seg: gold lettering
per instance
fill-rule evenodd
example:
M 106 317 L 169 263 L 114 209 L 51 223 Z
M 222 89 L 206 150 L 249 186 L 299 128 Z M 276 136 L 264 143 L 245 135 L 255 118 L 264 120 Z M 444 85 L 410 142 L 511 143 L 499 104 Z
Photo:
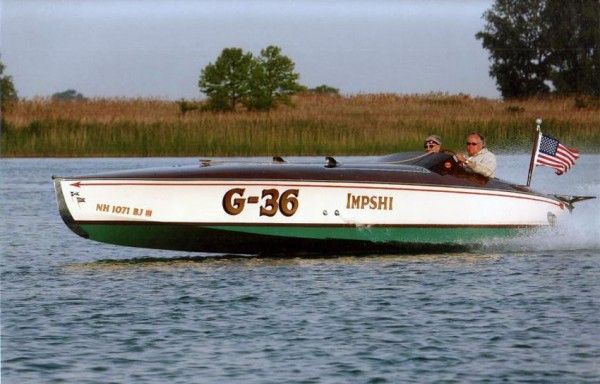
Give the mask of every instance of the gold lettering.
M 389 209 L 387 207 L 388 197 L 384 197 L 380 196 L 378 198 L 378 209 L 382 209 L 385 210 Z
M 279 191 L 275 189 L 266 189 L 262 191 L 262 198 L 269 196 L 265 201 L 265 207 L 261 206 L 259 216 L 267 216 L 272 217 L 277 213 L 278 207 L 277 203 L 279 196 Z
M 364 209 L 365 206 L 368 205 L 369 201 L 369 197 L 367 196 L 361 196 L 361 209 Z
M 393 196 L 380 196 L 374 195 L 370 196 L 366 195 L 354 195 L 351 193 L 347 193 L 346 200 L 346 209 L 362 209 L 393 210 Z
M 360 196 L 354 196 L 353 194 L 352 199 L 352 204 L 351 208 L 353 209 L 357 209 L 360 208 Z
M 378 206 L 376 196 L 371 196 L 370 199 L 370 203 L 369 208 L 372 209 L 378 209 Z
M 283 215 L 288 217 L 293 215 L 296 211 L 298 209 L 299 203 L 297 198 L 299 193 L 299 189 L 289 189 L 284 192 L 281 197 L 279 201 L 279 210 Z
M 245 204 L 245 199 L 240 197 L 243 196 L 245 189 L 241 188 L 235 188 L 228 191 L 224 196 L 222 201 L 222 205 L 226 213 L 230 215 L 236 215 L 241 213 L 244 208 Z M 240 196 L 239 198 L 232 199 L 236 194 Z
M 110 206 L 107 204 L 97 204 L 96 207 L 96 211 L 106 212 L 110 212 L 109 211 Z

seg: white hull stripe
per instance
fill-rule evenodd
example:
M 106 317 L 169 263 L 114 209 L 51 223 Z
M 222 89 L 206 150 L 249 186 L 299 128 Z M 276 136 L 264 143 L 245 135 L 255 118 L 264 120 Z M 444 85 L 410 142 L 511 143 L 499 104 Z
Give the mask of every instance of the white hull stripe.
M 269 179 L 259 183 L 242 181 L 238 182 L 190 182 L 186 183 L 178 182 L 157 182 L 153 181 L 143 182 L 77 182 L 69 184 L 74 187 L 119 186 L 164 186 L 185 187 L 208 186 L 264 186 L 287 187 L 320 188 L 345 188 L 368 189 L 410 191 L 434 192 L 504 197 L 537 201 L 548 203 L 558 206 L 562 209 L 565 205 L 558 201 L 534 195 L 496 190 L 490 190 L 490 191 L 460 187 L 411 186 L 407 185 L 400 187 L 391 187 L 385 184 L 379 184 L 366 186 L 363 184 L 335 184 L 324 182 L 317 182 L 308 184 L 302 183 L 295 183 L 269 182 Z

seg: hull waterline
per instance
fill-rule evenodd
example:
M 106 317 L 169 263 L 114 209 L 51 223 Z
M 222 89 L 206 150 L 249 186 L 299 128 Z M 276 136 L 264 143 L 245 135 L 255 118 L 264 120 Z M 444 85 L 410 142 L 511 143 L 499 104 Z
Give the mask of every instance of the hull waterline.
M 364 254 L 398 252 L 403 253 L 453 251 L 467 250 L 473 243 L 484 239 L 512 237 L 528 230 L 513 228 L 470 228 L 466 227 L 452 228 L 432 228 L 420 227 L 398 228 L 370 228 L 366 230 L 351 228 L 309 227 L 296 227 L 287 229 L 279 227 L 214 226 L 171 224 L 159 224 L 85 223 L 76 225 L 76 233 L 88 239 L 111 244 L 136 247 L 197 252 L 208 252 L 246 254 L 295 254 L 318 253 Z

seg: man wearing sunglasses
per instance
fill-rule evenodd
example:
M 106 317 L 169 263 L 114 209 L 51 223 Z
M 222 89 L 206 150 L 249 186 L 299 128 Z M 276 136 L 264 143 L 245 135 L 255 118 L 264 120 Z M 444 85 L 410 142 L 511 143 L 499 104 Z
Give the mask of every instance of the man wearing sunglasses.
M 462 165 L 467 172 L 476 173 L 491 178 L 495 177 L 496 165 L 496 156 L 486 148 L 485 140 L 484 136 L 474 131 L 467 136 L 466 145 L 467 154 L 457 154 L 456 157 L 457 161 Z
M 424 144 L 424 149 L 426 152 L 433 153 L 439 153 L 441 149 L 442 141 L 441 137 L 436 135 L 430 135 L 425 139 Z

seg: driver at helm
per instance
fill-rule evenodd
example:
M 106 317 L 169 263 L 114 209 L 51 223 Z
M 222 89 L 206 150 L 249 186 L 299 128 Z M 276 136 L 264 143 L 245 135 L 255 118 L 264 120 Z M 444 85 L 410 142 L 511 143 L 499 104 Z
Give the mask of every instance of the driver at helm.
M 486 144 L 484 136 L 477 132 L 473 132 L 467 135 L 466 146 L 466 154 L 457 154 L 456 159 L 464 168 L 466 172 L 475 173 L 482 175 L 489 178 L 494 178 L 496 169 L 496 158 L 494 154 L 486 148 Z

